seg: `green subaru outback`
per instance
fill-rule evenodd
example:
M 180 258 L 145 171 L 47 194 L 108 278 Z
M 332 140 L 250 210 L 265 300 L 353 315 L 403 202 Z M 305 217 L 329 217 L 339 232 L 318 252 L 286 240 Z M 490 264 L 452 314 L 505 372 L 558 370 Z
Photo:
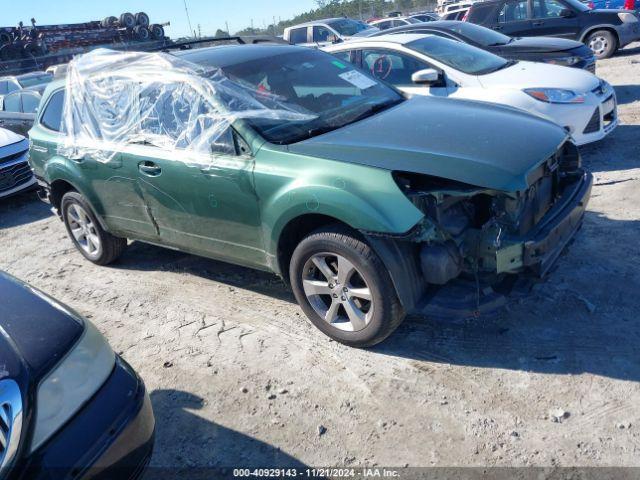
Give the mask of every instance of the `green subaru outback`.
M 79 252 L 94 264 L 105 265 L 115 261 L 125 249 L 129 238 L 275 273 L 289 283 L 305 315 L 325 334 L 347 345 L 363 347 L 379 343 L 394 331 L 407 313 L 423 310 L 436 289 L 466 281 L 483 291 L 522 274 L 545 275 L 580 227 L 592 187 L 592 176 L 582 169 L 579 153 L 562 128 L 542 119 L 503 106 L 436 98 L 405 99 L 399 92 L 327 53 L 293 46 L 245 45 L 198 49 L 177 55 L 98 52 L 73 61 L 67 80 L 49 85 L 32 131 L 30 162 L 42 188 L 42 195 L 58 212 Z

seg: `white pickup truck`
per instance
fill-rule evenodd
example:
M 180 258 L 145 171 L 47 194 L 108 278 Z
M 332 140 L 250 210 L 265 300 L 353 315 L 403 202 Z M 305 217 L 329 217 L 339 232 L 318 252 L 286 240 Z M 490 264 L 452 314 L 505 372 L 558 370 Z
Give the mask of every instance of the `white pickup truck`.
M 330 18 L 301 24 L 286 28 L 284 32 L 283 39 L 292 44 L 315 47 L 319 48 L 344 41 L 348 40 L 353 37 L 366 37 L 380 30 L 361 21 L 345 18 Z

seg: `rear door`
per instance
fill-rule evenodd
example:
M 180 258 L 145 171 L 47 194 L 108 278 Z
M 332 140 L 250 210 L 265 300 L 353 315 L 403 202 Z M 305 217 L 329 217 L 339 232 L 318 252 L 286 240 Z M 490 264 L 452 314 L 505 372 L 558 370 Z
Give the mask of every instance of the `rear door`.
M 98 155 L 86 150 L 70 149 L 61 155 L 57 148 L 64 142 L 62 115 L 65 98 L 64 89 L 60 89 L 50 95 L 43 106 L 39 121 L 32 132 L 33 145 L 30 151 L 32 165 L 41 176 L 45 176 L 48 162 L 55 161 L 62 164 L 46 176 L 51 179 L 51 175 L 70 182 L 86 196 L 98 214 L 102 217 L 112 233 L 117 233 L 134 238 L 154 238 L 157 233 L 137 185 L 137 169 L 133 166 L 122 162 L 120 153 L 105 150 L 100 140 L 96 139 L 93 146 Z
M 510 0 L 504 3 L 498 14 L 497 24 L 494 29 L 511 36 L 528 36 L 533 35 L 533 28 L 529 10 L 529 0 Z
M 532 24 L 534 36 L 552 36 L 572 39 L 576 38 L 580 30 L 578 17 L 575 11 L 562 1 L 558 0 L 533 0 L 533 20 Z M 564 17 L 560 15 L 564 11 L 574 12 L 572 17 Z

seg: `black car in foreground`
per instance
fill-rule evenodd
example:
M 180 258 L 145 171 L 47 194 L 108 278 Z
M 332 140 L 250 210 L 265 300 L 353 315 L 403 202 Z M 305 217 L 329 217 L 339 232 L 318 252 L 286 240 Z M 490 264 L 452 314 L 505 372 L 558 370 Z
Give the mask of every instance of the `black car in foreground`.
M 131 367 L 115 354 L 98 330 L 88 321 L 44 294 L 0 271 L 0 479 L 5 480 L 108 478 L 129 479 L 140 477 L 149 461 L 153 448 L 155 423 L 151 404 L 143 383 Z
M 593 10 L 578 0 L 489 0 L 472 4 L 466 21 L 497 30 L 509 36 L 551 36 L 579 41 L 589 46 L 598 59 L 608 58 L 621 48 L 632 42 L 640 39 L 640 22 L 636 13 L 625 10 Z
M 595 74 L 596 60 L 594 54 L 586 45 L 576 41 L 558 38 L 540 37 L 513 38 L 488 28 L 462 21 L 434 21 L 427 23 L 403 26 L 376 33 L 370 36 L 406 33 L 420 33 L 436 35 L 469 44 L 490 52 L 509 60 L 520 60 L 542 62 L 585 69 Z

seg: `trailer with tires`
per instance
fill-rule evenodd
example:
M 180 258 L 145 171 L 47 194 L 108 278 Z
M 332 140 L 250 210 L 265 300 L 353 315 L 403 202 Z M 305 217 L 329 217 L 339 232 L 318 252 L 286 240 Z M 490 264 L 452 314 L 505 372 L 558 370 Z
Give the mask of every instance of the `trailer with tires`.
M 0 75 L 27 73 L 34 70 L 43 70 L 50 66 L 68 62 L 73 56 L 101 46 L 117 49 L 149 50 L 170 43 L 163 30 L 169 23 L 151 23 L 149 16 L 144 12 L 135 13 L 125 12 L 118 17 L 112 16 L 99 20 L 80 23 L 47 25 L 38 25 L 35 19 L 31 18 L 31 26 L 26 26 L 21 22 L 15 27 L 0 27 Z

